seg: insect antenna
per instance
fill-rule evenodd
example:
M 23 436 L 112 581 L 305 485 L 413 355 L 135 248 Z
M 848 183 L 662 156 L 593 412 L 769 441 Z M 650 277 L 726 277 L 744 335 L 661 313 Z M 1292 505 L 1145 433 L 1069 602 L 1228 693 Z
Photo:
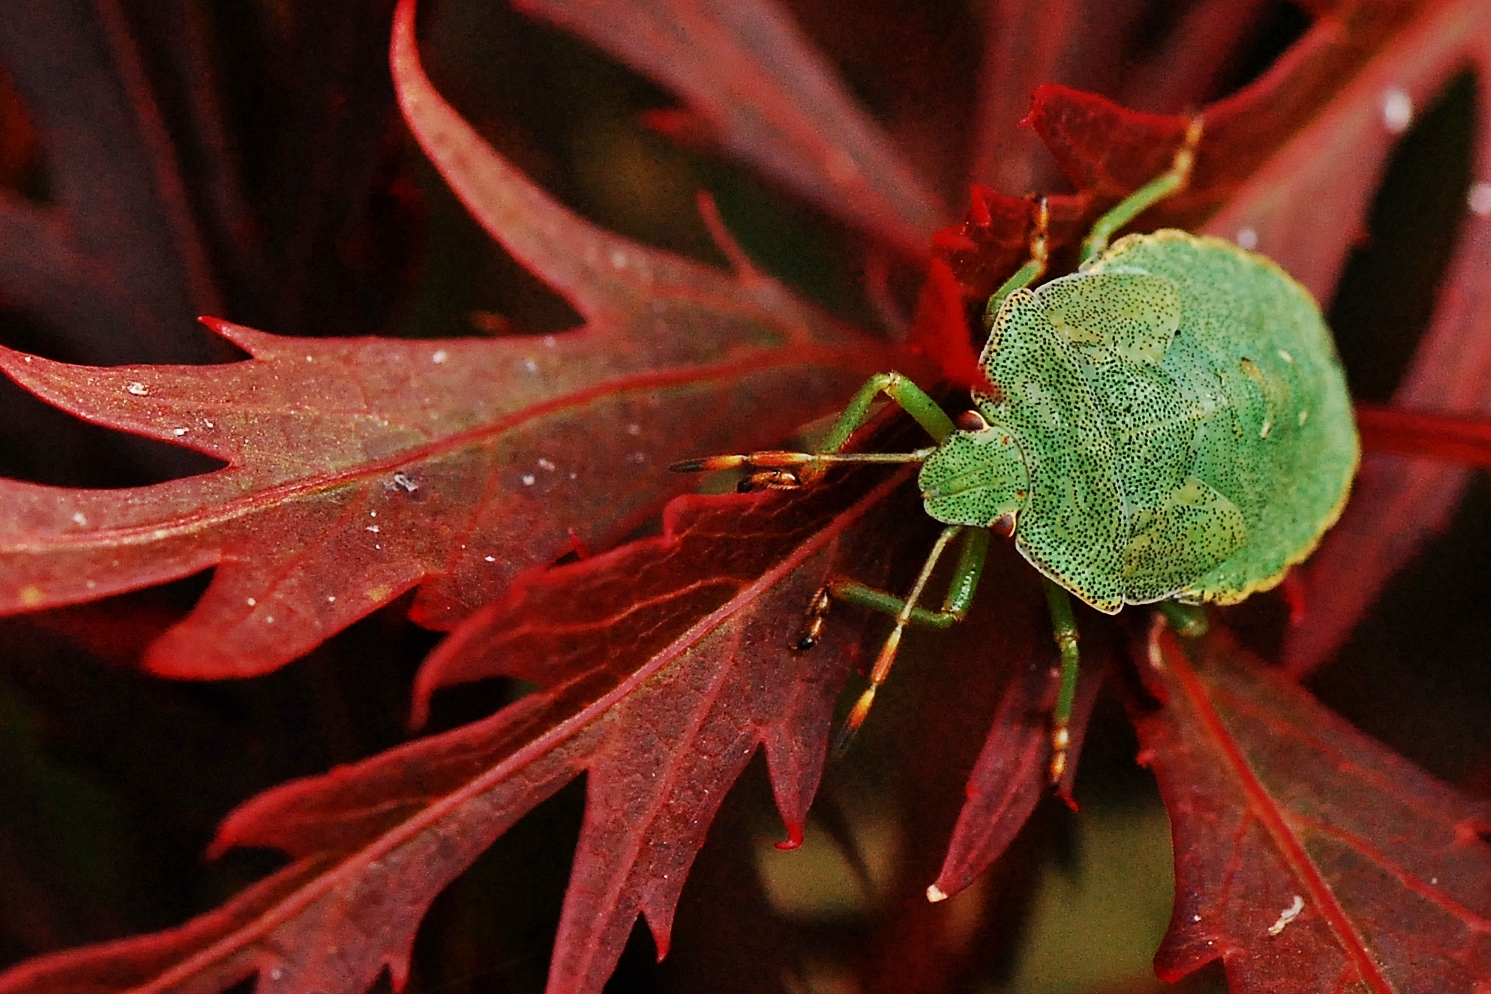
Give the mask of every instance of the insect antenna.
M 860 695 L 835 741 L 835 753 L 841 753 L 846 750 L 866 718 L 879 688 L 885 681 L 894 662 L 902 636 L 928 583 L 938 561 L 949 544 L 965 527 L 960 525 L 950 525 L 942 530 L 910 591 L 896 616 L 894 628 L 883 644 L 869 675 L 870 684 Z
M 703 472 L 745 467 L 760 469 L 782 469 L 831 463 L 873 463 L 896 464 L 923 462 L 936 450 L 934 446 L 904 453 L 814 453 L 772 450 L 764 450 L 740 455 L 720 455 L 680 461 L 669 465 L 669 470 L 675 472 Z
M 669 469 L 674 472 L 703 472 L 742 468 L 755 470 L 739 482 L 737 489 L 743 493 L 758 489 L 797 489 L 803 485 L 803 474 L 813 479 L 821 475 L 828 464 L 855 463 L 901 464 L 923 462 L 936 450 L 934 446 L 902 453 L 815 453 L 769 450 L 737 455 L 722 455 L 686 460 L 672 464 Z

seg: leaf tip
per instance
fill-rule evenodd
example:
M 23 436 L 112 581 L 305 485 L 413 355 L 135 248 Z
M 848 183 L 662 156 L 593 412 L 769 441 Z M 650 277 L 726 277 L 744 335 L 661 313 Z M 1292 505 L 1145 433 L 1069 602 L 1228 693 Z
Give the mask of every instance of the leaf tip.
M 266 333 L 216 317 L 208 315 L 201 315 L 196 319 L 214 334 L 224 339 L 253 356 L 258 357 L 268 341 L 275 337 Z
M 794 820 L 786 825 L 788 838 L 774 844 L 778 850 L 787 851 L 795 850 L 801 846 L 804 840 L 804 830 L 801 821 Z
M 926 897 L 929 903 L 939 903 L 946 900 L 950 895 L 942 890 L 935 882 L 926 889 Z

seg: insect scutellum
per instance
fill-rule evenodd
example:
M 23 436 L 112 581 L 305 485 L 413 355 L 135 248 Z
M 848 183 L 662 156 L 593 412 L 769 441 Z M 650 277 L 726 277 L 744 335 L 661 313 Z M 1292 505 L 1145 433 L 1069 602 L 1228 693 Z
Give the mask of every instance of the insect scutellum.
M 1206 627 L 1201 602 L 1231 603 L 1277 583 L 1312 547 L 1343 506 L 1359 450 L 1340 364 L 1314 299 L 1272 262 L 1227 243 L 1171 230 L 1127 237 L 1109 248 L 1111 236 L 1151 205 L 1185 188 L 1202 129 L 1193 119 L 1170 168 L 1100 217 L 1081 246 L 1079 271 L 1029 290 L 1046 272 L 1048 211 L 1044 199 L 1035 201 L 1029 260 L 991 296 L 985 317 L 990 336 L 979 364 L 996 390 L 972 393 L 975 408 L 952 420 L 928 394 L 895 371 L 872 376 L 851 400 L 815 453 L 768 451 L 679 462 L 674 470 L 749 469 L 741 488 L 790 489 L 815 482 L 835 462 L 921 463 L 919 482 L 927 513 L 945 526 L 905 597 L 834 576 L 815 594 L 793 648 L 806 651 L 818 642 L 833 601 L 862 605 L 895 619 L 838 739 L 842 749 L 863 722 L 909 625 L 947 629 L 967 616 L 993 534 L 1014 538 L 1021 554 L 1041 573 L 1061 664 L 1051 722 L 1050 780 L 1059 783 L 1067 771 L 1068 732 L 1080 665 L 1071 593 L 1108 614 L 1128 604 L 1155 603 L 1181 634 L 1200 635 Z M 934 446 L 903 453 L 841 453 L 882 395 L 901 407 L 933 438 Z M 938 560 L 955 544 L 959 554 L 940 608 L 920 606 Z

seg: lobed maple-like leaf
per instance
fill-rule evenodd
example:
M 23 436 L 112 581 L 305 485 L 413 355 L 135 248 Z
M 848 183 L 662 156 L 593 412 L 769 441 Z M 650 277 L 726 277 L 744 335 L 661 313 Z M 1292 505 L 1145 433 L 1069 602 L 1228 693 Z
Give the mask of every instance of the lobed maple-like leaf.
M 1143 677 L 1161 704 L 1134 703 L 1132 710 L 1141 745 L 1140 761 L 1154 768 L 1171 819 L 1176 869 L 1176 896 L 1170 930 L 1156 958 L 1157 973 L 1172 982 L 1217 959 L 1225 964 L 1233 994 L 1267 991 L 1438 992 L 1479 990 L 1491 971 L 1491 847 L 1482 834 L 1491 830 L 1491 804 L 1461 794 L 1355 730 L 1221 632 L 1185 642 L 1157 622 L 1150 631 Z
M 673 456 L 770 443 L 803 411 L 889 361 L 886 349 L 836 327 L 744 267 L 731 277 L 611 237 L 566 214 L 492 154 L 429 86 L 414 56 L 411 3 L 403 4 L 395 31 L 394 62 L 403 108 L 423 147 L 486 228 L 565 295 L 587 321 L 587 329 L 545 339 L 393 345 L 365 340 L 326 343 L 307 366 L 342 367 L 322 380 L 296 363 L 303 343 L 220 326 L 257 354 L 250 362 L 207 369 L 88 371 L 15 355 L 8 363 L 72 409 L 167 440 L 202 442 L 174 415 L 204 401 L 242 417 L 215 452 L 229 468 L 158 488 L 95 494 L 89 512 L 127 516 L 171 494 L 206 493 L 251 470 L 278 481 L 233 499 L 251 506 L 229 524 L 211 521 L 208 499 L 174 519 L 125 526 L 81 565 L 109 578 L 108 550 L 163 549 L 158 579 L 219 563 L 207 607 L 258 608 L 261 598 L 231 586 L 260 567 L 277 612 L 217 626 L 257 660 L 286 650 L 278 632 L 255 644 L 291 608 L 306 645 L 333 629 L 313 614 L 320 581 L 368 590 L 366 546 L 315 545 L 318 535 L 383 544 L 386 524 L 398 545 L 384 596 L 421 581 L 420 620 L 457 631 L 421 673 L 419 691 L 496 673 L 525 677 L 544 688 L 490 719 L 261 795 L 224 823 L 218 845 L 272 845 L 302 860 L 224 909 L 170 933 L 42 959 L 0 977 L 0 990 L 66 990 L 78 978 L 111 990 L 217 990 L 257 972 L 267 990 L 363 990 L 386 964 L 402 984 L 415 929 L 433 897 L 519 816 L 580 773 L 589 774 L 587 814 L 550 982 L 553 990 L 598 990 L 640 913 L 665 951 L 679 889 L 721 798 L 758 744 L 767 747 L 780 809 L 794 835 L 817 779 L 832 695 L 854 655 L 847 641 L 798 658 L 783 652 L 806 598 L 831 568 L 835 542 L 863 525 L 872 540 L 853 539 L 856 577 L 872 579 L 892 553 L 884 537 L 922 513 L 888 490 L 825 489 L 793 498 L 689 499 L 671 506 L 665 534 L 550 573 L 534 571 L 575 541 L 604 545 L 659 504 L 668 486 L 656 469 Z M 1349 129 L 1373 124 L 1388 70 L 1401 69 L 1418 104 L 1482 30 L 1481 13 L 1466 0 L 1425 3 L 1343 3 L 1262 81 L 1210 113 L 1191 192 L 1168 207 L 1191 220 L 1225 203 L 1218 233 L 1252 235 L 1315 285 L 1332 282 L 1391 136 Z M 671 48 L 645 32 L 608 42 L 643 65 L 687 59 L 674 78 L 696 107 L 727 121 L 715 134 L 746 134 L 752 108 L 786 124 L 736 149 L 759 160 L 804 164 L 788 182 L 845 192 L 805 148 L 836 123 L 804 93 L 827 84 L 798 46 L 780 85 L 746 58 L 751 24 L 767 23 L 766 38 L 794 38 L 776 9 L 747 5 L 742 16 L 668 3 L 694 44 Z M 1136 114 L 1090 95 L 1052 86 L 1038 93 L 1033 122 L 1083 192 L 1052 201 L 1056 242 L 1071 241 L 1099 208 L 1167 166 L 1186 118 Z M 993 859 L 1039 797 L 1046 729 L 1033 706 L 1050 677 L 1037 665 L 1008 689 L 938 885 L 950 893 Z M 939 246 L 915 341 L 946 370 L 969 358 L 952 253 L 979 250 L 972 236 Z M 1205 790 L 1234 788 L 1203 748 L 1219 740 L 1153 733 L 1155 766 L 1181 769 L 1169 794 L 1178 820 Z M 1291 732 L 1258 748 L 1285 748 L 1319 717 L 1299 692 L 1243 670 L 1214 684 L 1260 679 L 1253 712 Z M 1016 263 L 1027 243 L 1028 201 L 980 191 L 971 220 Z M 1303 955 L 1371 975 L 1370 962 L 1310 930 L 1311 903 L 1291 919 L 1292 893 L 1262 927 L 1313 944 Z M 1373 817 L 1382 793 L 1346 796 L 1317 769 L 1296 783 L 1290 762 L 1276 762 L 1280 796 L 1302 783 L 1345 819 Z M 1253 891 L 1217 929 L 1239 970 L 1258 964 L 1253 924 L 1274 894 Z M 1197 821 L 1179 855 L 1207 879 L 1191 896 L 1221 902 L 1234 895 L 1214 871 L 1225 852 Z M 508 396 L 540 349 L 569 349 L 555 394 Z M 1421 781 L 1339 722 L 1324 734 L 1340 754 L 1382 760 L 1400 794 Z M 584 445 L 589 474 L 564 490 L 548 443 L 569 452 L 600 423 L 614 434 Z M 895 242 L 881 202 L 845 197 L 830 208 Z M 155 652 L 154 665 L 209 647 L 199 613 Z M 449 408 L 423 403 L 460 348 L 467 377 Z M 1373 854 L 1377 866 L 1413 863 L 1416 839 L 1389 838 Z M 1338 197 L 1325 224 L 1293 198 L 1299 190 Z M 16 485 L 21 512 L 34 513 L 51 490 Z M 306 542 L 277 559 L 252 558 L 262 541 Z M 1208 952 L 1177 938 L 1171 964 L 1194 965 Z M 49 525 L 61 536 L 78 524 L 81 505 L 61 508 Z M 442 434 L 449 421 L 507 404 L 484 422 Z M 1191 713 L 1167 708 L 1145 719 L 1190 728 Z M 308 510 L 329 507 L 335 525 L 315 533 Z M 622 418 L 656 399 L 662 408 L 650 423 Z M 1483 817 L 1477 806 L 1461 841 L 1470 852 Z M 1314 991 L 1317 976 L 1302 969 L 1282 979 Z M 1325 122 L 1368 140 L 1361 150 L 1326 128 Z M 1455 959 L 1437 947 L 1424 958 L 1433 970 Z M 492 550 L 458 558 L 475 535 Z M 1373 923 L 1419 907 L 1401 900 Z M 1333 168 L 1344 177 L 1339 189 L 1321 187 Z M 870 522 L 889 507 L 896 529 Z M 1001 279 L 986 256 L 980 278 Z M 744 95 L 719 84 L 746 79 Z
M 184 445 L 229 463 L 216 473 L 125 491 L 81 491 L 0 480 L 0 612 L 37 609 L 106 596 L 216 567 L 213 582 L 190 616 L 153 646 L 146 662 L 157 673 L 202 678 L 250 675 L 274 669 L 417 584 L 416 619 L 443 629 L 495 596 L 521 569 L 555 560 L 575 544 L 605 545 L 653 514 L 660 500 L 688 483 L 660 471 L 668 462 L 702 451 L 768 445 L 830 408 L 865 375 L 891 364 L 886 347 L 817 313 L 762 275 L 731 276 L 604 233 L 556 205 L 486 147 L 429 86 L 415 60 L 407 5 L 393 52 L 402 98 L 422 141 L 494 235 L 565 294 L 587 320 L 585 329 L 543 337 L 423 342 L 281 339 L 215 320 L 209 326 L 251 354 L 251 361 L 212 367 L 81 367 L 0 351 L 0 369 L 41 398 L 97 423 Z
M 965 889 L 1003 855 L 1051 786 L 1048 779 L 1050 759 L 1050 711 L 1054 703 L 1051 660 L 1037 658 L 1026 663 L 1010 681 L 966 787 L 967 799 L 960 813 L 941 869 L 928 894 L 932 900 L 941 900 Z M 1111 668 L 1111 657 L 1086 650 L 1069 729 L 1071 735 L 1067 769 L 1055 791 L 1074 807 L 1072 789 L 1086 731 L 1096 697 Z
M 434 897 L 520 816 L 581 773 L 588 773 L 586 815 L 548 987 L 551 992 L 600 990 L 640 913 L 647 918 L 660 951 L 666 951 L 674 906 L 715 810 L 759 746 L 764 748 L 789 838 L 796 840 L 821 771 L 833 703 L 858 649 L 858 640 L 833 639 L 809 655 L 789 651 L 805 604 L 833 567 L 841 544 L 854 549 L 905 511 L 892 497 L 908 475 L 871 467 L 795 496 L 684 497 L 670 505 L 663 534 L 575 564 L 522 576 L 506 597 L 458 628 L 444 657 L 487 655 L 493 671 L 540 677 L 546 686 L 492 717 L 272 791 L 250 801 L 224 820 L 214 849 L 245 845 L 276 848 L 320 871 L 295 877 L 296 889 L 276 888 L 273 901 L 248 901 L 227 930 L 222 911 L 161 936 L 43 958 L 0 976 L 0 992 L 55 990 L 62 978 L 117 970 L 117 982 L 97 984 L 96 991 L 216 991 L 258 972 L 262 989 L 289 992 L 361 992 L 386 964 L 396 988 L 403 987 L 416 926 Z
M 653 118 L 673 133 L 686 132 L 694 141 L 709 140 L 752 162 L 819 205 L 862 227 L 912 257 L 925 255 L 928 234 L 944 219 L 942 207 L 881 131 L 846 92 L 820 54 L 805 40 L 785 9 L 766 0 L 624 0 L 522 0 L 521 8 L 579 33 L 631 65 L 680 92 L 690 107 L 686 121 L 676 114 Z

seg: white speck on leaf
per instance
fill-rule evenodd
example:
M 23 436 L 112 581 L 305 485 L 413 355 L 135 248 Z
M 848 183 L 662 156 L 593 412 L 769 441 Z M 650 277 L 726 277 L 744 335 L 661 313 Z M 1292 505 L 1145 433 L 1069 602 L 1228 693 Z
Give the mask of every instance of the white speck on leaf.
M 304 360 L 308 363 L 314 362 L 314 357 L 311 355 L 306 355 Z
M 204 420 L 205 425 L 208 429 L 212 429 L 216 427 L 213 422 L 209 420 Z
M 1277 353 L 1281 359 L 1288 363 L 1293 364 L 1295 360 L 1291 354 L 1282 348 L 1277 350 Z
M 538 368 L 536 361 L 531 358 L 524 358 L 524 366 L 527 372 L 532 373 L 537 372 Z
M 521 477 L 521 481 L 524 486 L 532 486 L 536 481 L 536 477 L 531 474 L 525 474 Z
M 327 599 L 328 603 L 335 603 L 337 599 L 335 595 L 328 595 Z
M 1246 250 L 1251 251 L 1255 250 L 1258 246 L 1259 240 L 1258 232 L 1253 227 L 1244 227 L 1237 232 L 1235 240 L 1238 246 Z
M 380 529 L 378 525 L 371 525 L 367 526 L 365 530 L 371 533 L 379 533 Z
M 634 436 L 640 435 L 641 431 L 641 426 L 636 423 L 629 423 L 626 427 L 627 434 Z
M 410 494 L 415 493 L 420 487 L 416 484 L 413 479 L 403 472 L 396 472 L 392 478 L 392 485 L 385 485 L 386 489 L 401 489 Z
M 1299 895 L 1294 895 L 1291 905 L 1282 911 L 1275 923 L 1267 929 L 1269 935 L 1274 936 L 1281 934 L 1288 924 L 1301 914 L 1305 906 L 1303 897 Z
M 441 364 L 445 363 L 448 357 L 448 353 L 442 349 L 433 353 L 431 357 L 432 362 L 436 364 Z
M 257 602 L 255 598 L 249 596 L 246 600 L 247 605 L 251 607 L 256 606 Z
M 180 427 L 172 430 L 173 435 L 180 437 L 188 433 L 190 429 L 185 427 Z
M 545 458 L 539 458 L 537 461 L 537 465 L 542 469 L 548 471 L 552 471 L 556 469 L 556 465 L 551 461 Z
M 489 563 L 492 563 L 496 561 L 495 556 L 488 556 L 484 557 L 485 561 Z
M 86 527 L 88 523 L 86 516 L 81 512 L 76 512 L 71 516 L 71 520 L 77 525 Z
M 265 621 L 266 624 L 273 624 L 275 620 L 273 616 L 266 616 Z
M 377 511 L 375 510 L 370 510 L 369 515 L 370 513 L 370 517 L 372 517 L 376 518 L 377 516 Z
M 568 479 L 573 480 L 577 479 L 577 472 L 571 471 L 568 475 Z
M 1300 427 L 1303 427 L 1309 419 L 1309 413 L 1308 409 L 1303 409 L 1299 412 L 1298 420 Z
M 145 396 L 149 394 L 149 388 L 141 382 L 136 381 L 127 384 L 125 388 L 127 393 L 136 396 Z
M 1199 922 L 1202 920 L 1202 916 L 1199 913 L 1193 916 L 1193 922 Z
M 1383 125 L 1390 134 L 1401 134 L 1407 130 L 1413 120 L 1414 108 L 1412 100 L 1408 93 L 1398 88 L 1392 88 L 1383 94 L 1381 106 Z
M 644 462 L 646 457 L 644 452 L 639 451 L 630 453 L 629 460 L 633 462 L 640 463 Z
M 552 348 L 556 346 L 558 340 L 552 335 L 546 335 L 543 339 L 543 343 L 545 347 Z
M 627 264 L 628 260 L 625 252 L 618 249 L 611 252 L 610 261 L 613 267 L 617 269 L 623 269 Z
M 1467 203 L 1471 211 L 1478 216 L 1485 217 L 1491 214 L 1491 182 L 1481 180 L 1472 184 L 1467 195 Z

